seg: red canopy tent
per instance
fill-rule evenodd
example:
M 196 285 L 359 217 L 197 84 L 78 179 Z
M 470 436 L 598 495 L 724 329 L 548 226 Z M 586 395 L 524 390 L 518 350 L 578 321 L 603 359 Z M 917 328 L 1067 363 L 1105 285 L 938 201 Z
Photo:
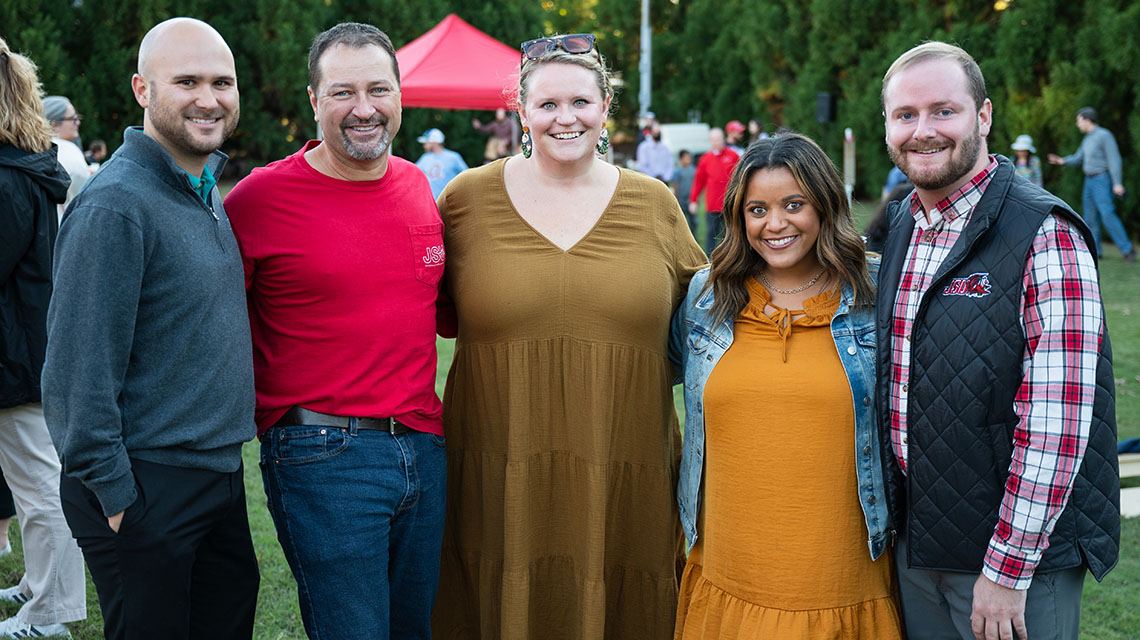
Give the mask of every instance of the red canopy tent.
M 504 90 L 516 82 L 521 55 L 518 49 L 507 46 L 475 28 L 454 14 L 450 14 L 436 26 L 397 51 L 396 55 L 401 74 L 402 106 L 407 107 L 492 110 L 499 108 L 514 108 L 504 97 Z

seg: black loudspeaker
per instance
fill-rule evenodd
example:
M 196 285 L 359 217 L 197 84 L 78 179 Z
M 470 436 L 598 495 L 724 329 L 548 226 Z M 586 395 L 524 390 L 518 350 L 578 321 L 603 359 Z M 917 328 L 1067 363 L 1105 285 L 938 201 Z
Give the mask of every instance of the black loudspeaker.
M 830 93 L 823 92 L 817 93 L 815 114 L 817 122 L 822 123 L 829 123 L 834 121 L 835 113 L 835 101 L 834 96 Z

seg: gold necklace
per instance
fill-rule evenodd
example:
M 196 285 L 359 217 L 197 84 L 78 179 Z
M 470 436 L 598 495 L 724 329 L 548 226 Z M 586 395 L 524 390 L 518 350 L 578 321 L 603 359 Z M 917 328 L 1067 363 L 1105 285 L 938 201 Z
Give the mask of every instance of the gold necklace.
M 805 284 L 797 288 L 786 290 L 775 287 L 767 278 L 763 271 L 759 272 L 759 277 L 763 285 L 769 289 L 778 293 L 786 295 L 794 294 L 802 292 L 810 288 L 821 278 L 825 270 L 822 266 L 819 272 Z

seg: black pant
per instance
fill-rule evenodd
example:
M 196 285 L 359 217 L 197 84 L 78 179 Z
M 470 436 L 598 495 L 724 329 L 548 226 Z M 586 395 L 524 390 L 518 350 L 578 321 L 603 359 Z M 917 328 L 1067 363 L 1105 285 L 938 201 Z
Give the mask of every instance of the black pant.
M 12 518 L 16 513 L 13 496 L 4 479 L 2 471 L 0 471 L 0 519 Z
M 259 574 L 247 517 L 242 469 L 228 473 L 176 467 L 132 459 L 131 464 L 140 497 L 125 511 L 118 534 L 111 529 L 94 494 L 75 479 L 63 475 L 60 490 L 64 514 L 83 553 L 98 593 L 103 616 L 105 638 L 115 640 L 251 639 L 259 582 Z
M 705 238 L 705 253 L 711 255 L 712 251 L 720 244 L 725 236 L 725 224 L 722 212 L 715 212 L 709 211 L 707 217 L 707 222 Z

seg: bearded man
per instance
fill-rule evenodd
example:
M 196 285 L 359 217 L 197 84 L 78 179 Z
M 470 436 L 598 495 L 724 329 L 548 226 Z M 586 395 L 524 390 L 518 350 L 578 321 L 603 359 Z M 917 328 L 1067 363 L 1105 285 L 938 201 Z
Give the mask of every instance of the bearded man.
M 878 315 L 880 435 L 894 522 L 899 534 L 896 559 L 903 616 L 910 638 L 1077 638 L 1082 587 L 1086 568 L 1099 580 L 1116 564 L 1120 542 L 1112 361 L 1089 229 L 1063 201 L 1016 175 L 1009 159 L 988 154 L 986 138 L 992 125 L 992 109 L 979 66 L 965 50 L 940 42 L 927 42 L 901 55 L 884 75 L 882 94 L 886 139 L 891 158 L 916 187 L 912 195 L 889 209 L 891 228 L 880 269 Z
M 48 344 L 43 376 L 44 413 L 64 470 L 60 489 L 65 514 L 96 584 L 106 638 L 250 638 L 259 579 L 246 512 L 241 447 L 254 436 L 253 365 L 240 257 L 215 181 L 227 157 L 217 150 L 238 124 L 238 93 L 234 59 L 221 35 L 205 22 L 176 17 L 151 28 L 139 47 L 138 71 L 130 81 L 136 100 L 143 109 L 143 126 L 127 128 L 122 145 L 70 205 L 55 246 L 54 289 L 48 311 Z
M 339 639 L 430 638 L 429 621 L 437 587 L 444 516 L 445 468 L 441 404 L 435 392 L 437 295 L 444 267 L 443 226 L 426 176 L 416 165 L 390 154 L 390 146 L 401 125 L 400 78 L 394 49 L 388 36 L 372 25 L 344 22 L 317 36 L 310 50 L 308 95 L 324 140 L 312 140 L 294 154 L 250 173 L 226 198 L 243 257 L 253 337 L 258 429 L 262 445 L 263 479 L 278 536 L 297 583 L 301 615 L 309 637 Z

